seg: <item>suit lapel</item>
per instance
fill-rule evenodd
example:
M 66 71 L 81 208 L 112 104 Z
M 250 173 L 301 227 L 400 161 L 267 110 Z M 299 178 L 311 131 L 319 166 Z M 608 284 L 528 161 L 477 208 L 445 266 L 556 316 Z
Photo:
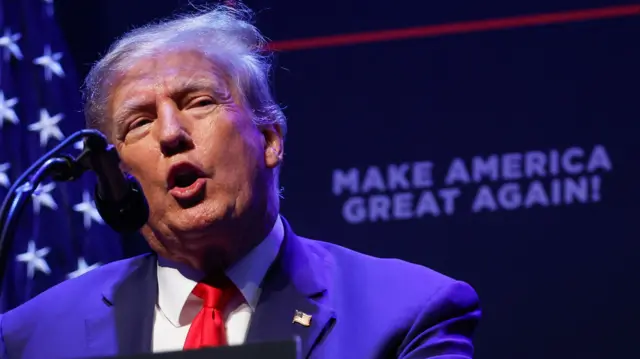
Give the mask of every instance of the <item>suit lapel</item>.
M 265 277 L 259 302 L 253 315 L 247 338 L 248 342 L 290 339 L 298 335 L 301 342 L 301 358 L 307 358 L 313 349 L 328 333 L 336 316 L 334 311 L 329 304 L 330 284 L 328 262 L 328 256 L 324 253 L 312 249 L 292 232 L 288 224 L 283 220 L 285 227 L 285 237 L 278 257 Z M 303 319 L 299 322 L 293 321 L 297 311 L 312 316 L 308 327 Z
M 308 358 L 314 349 L 329 333 L 337 315 L 331 306 L 330 256 L 321 248 L 305 242 L 294 234 L 284 217 L 285 237 L 279 254 L 263 280 L 261 296 L 251 320 L 246 342 L 251 342 L 290 339 L 297 336 L 301 343 L 301 358 Z M 126 355 L 151 352 L 151 348 L 155 305 L 158 293 L 155 255 L 145 255 L 132 260 L 128 266 L 116 269 L 122 273 L 111 275 L 116 280 L 106 283 L 102 298 L 98 298 L 93 315 L 86 320 L 87 349 L 88 356 L 103 356 Z M 312 316 L 309 325 L 293 321 L 297 311 Z
M 130 265 L 121 269 L 122 275 L 114 275 L 116 280 L 107 284 L 92 316 L 86 320 L 87 348 L 90 354 L 95 356 L 110 355 L 126 355 L 150 352 L 151 348 L 155 304 L 157 296 L 156 259 L 155 255 L 145 255 L 132 260 Z

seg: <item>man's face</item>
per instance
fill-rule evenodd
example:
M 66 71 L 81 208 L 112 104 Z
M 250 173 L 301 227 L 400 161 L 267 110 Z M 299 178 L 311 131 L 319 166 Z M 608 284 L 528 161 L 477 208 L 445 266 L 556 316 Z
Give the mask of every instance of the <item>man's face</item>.
M 253 124 L 250 113 L 229 83 L 233 83 L 222 70 L 200 53 L 195 51 L 181 51 L 140 59 L 115 81 L 109 106 L 109 123 L 105 130 L 117 148 L 124 168 L 140 182 L 150 206 L 150 219 L 143 231 L 154 250 L 169 257 L 182 256 L 211 245 L 203 238 L 232 225 L 245 215 L 264 206 L 273 189 L 273 169 L 278 165 L 282 151 L 282 139 L 279 127 L 271 125 L 260 129 Z

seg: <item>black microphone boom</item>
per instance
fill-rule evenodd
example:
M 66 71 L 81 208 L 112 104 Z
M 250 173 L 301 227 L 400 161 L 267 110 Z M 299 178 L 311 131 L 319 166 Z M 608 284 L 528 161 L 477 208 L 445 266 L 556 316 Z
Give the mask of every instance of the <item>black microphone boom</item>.
M 98 175 L 95 196 L 96 207 L 105 222 L 117 232 L 126 233 L 138 231 L 146 222 L 149 215 L 149 209 L 142 190 L 133 177 L 126 175 L 120 170 L 118 155 L 113 146 L 109 146 L 103 134 L 95 130 L 82 130 L 74 133 L 34 162 L 11 186 L 0 208 L 0 289 L 9 256 L 12 249 L 14 235 L 17 228 L 17 219 L 39 184 L 45 177 L 50 177 L 55 181 L 74 181 L 89 169 Z M 59 155 L 60 151 L 74 141 L 84 137 L 85 147 L 82 153 L 76 158 L 66 155 Z
M 46 161 L 54 157 L 65 147 L 81 138 L 95 134 L 101 136 L 100 132 L 93 130 L 88 130 L 86 129 L 75 132 L 34 162 L 29 168 L 20 175 L 9 189 L 0 208 L 0 231 L 6 223 L 6 218 L 10 206 L 18 188 L 20 186 L 25 182 L 25 180 L 44 165 Z
M 34 162 L 11 186 L 0 207 L 0 283 L 4 274 L 7 258 L 11 251 L 13 235 L 17 227 L 17 218 L 41 181 L 50 176 L 55 181 L 74 181 L 89 169 L 97 175 L 97 183 L 94 197 L 97 209 L 105 222 L 117 232 L 128 233 L 138 231 L 146 222 L 149 215 L 149 209 L 146 200 L 140 186 L 134 178 L 123 173 L 120 169 L 118 156 L 113 146 L 109 146 L 104 135 L 97 130 L 86 129 L 75 132 Z M 76 158 L 66 155 L 59 155 L 60 151 L 70 144 L 83 137 L 85 141 L 85 147 L 82 153 Z
M 0 282 L 4 277 L 4 273 L 9 255 L 13 244 L 12 240 L 17 229 L 17 219 L 23 211 L 29 199 L 33 195 L 41 181 L 48 176 L 58 180 L 68 180 L 71 178 L 76 178 L 83 172 L 77 168 L 69 156 L 62 156 L 60 157 L 53 157 L 45 161 L 43 164 L 30 179 L 29 181 L 20 186 L 16 187 L 16 193 L 11 202 L 11 206 L 7 209 L 6 220 L 0 228 Z M 9 197 L 12 193 L 7 194 Z

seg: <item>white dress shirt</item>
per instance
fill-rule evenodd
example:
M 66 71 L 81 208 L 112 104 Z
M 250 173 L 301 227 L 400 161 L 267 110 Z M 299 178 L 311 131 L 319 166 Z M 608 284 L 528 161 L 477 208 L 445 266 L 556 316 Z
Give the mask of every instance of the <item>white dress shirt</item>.
M 159 258 L 157 271 L 158 289 L 158 296 L 155 312 L 152 348 L 154 352 L 175 351 L 182 350 L 192 321 L 202 308 L 202 300 L 191 293 L 202 276 L 183 265 L 178 265 Z M 251 316 L 258 302 L 261 291 L 261 283 L 268 269 L 275 259 L 280 249 L 284 236 L 284 229 L 280 217 L 278 217 L 271 232 L 257 247 L 226 272 L 231 281 L 236 285 L 242 295 L 242 298 L 234 298 L 225 311 L 225 322 L 228 345 L 238 345 L 244 343 L 249 327 Z

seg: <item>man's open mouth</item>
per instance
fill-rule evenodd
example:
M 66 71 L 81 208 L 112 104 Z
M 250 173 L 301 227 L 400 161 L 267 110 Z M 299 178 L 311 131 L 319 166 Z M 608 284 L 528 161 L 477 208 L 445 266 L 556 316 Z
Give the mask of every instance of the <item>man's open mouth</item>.
M 180 188 L 186 188 L 192 185 L 200 178 L 206 177 L 205 176 L 204 172 L 194 165 L 190 163 L 186 162 L 182 162 L 172 166 L 169 171 L 167 179 L 167 188 L 170 190 L 177 187 Z

